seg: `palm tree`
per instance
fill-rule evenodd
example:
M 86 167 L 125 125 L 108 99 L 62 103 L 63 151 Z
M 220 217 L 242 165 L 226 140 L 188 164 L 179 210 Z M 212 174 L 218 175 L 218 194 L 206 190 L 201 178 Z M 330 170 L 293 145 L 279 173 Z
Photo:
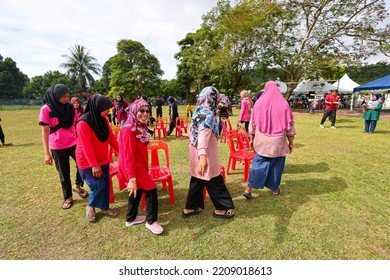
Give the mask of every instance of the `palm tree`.
M 75 45 L 74 47 L 69 48 L 70 55 L 64 54 L 61 56 L 67 59 L 67 63 L 63 63 L 59 66 L 66 68 L 68 76 L 73 79 L 77 80 L 78 85 L 83 91 L 87 91 L 87 85 L 89 86 L 94 85 L 95 81 L 91 73 L 91 72 L 99 76 L 101 72 L 101 66 L 97 63 L 95 58 L 89 55 L 89 51 L 83 46 L 79 45 Z

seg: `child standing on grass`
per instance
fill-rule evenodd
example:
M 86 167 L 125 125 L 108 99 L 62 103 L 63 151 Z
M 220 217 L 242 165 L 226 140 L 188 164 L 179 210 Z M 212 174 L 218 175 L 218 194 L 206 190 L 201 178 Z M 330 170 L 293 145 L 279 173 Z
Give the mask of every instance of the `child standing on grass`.
M 43 100 L 45 105 L 41 108 L 39 118 L 39 124 L 42 128 L 42 139 L 45 158 L 44 163 L 52 166 L 54 160 L 56 168 L 59 174 L 64 200 L 62 205 L 62 209 L 70 209 L 73 205 L 74 201 L 72 195 L 72 189 L 70 175 L 70 164 L 69 160 L 71 156 L 75 161 L 76 141 L 76 134 L 75 123 L 77 120 L 77 115 L 73 106 L 70 102 L 70 93 L 68 87 L 62 84 L 58 84 L 48 89 L 45 93 Z M 73 191 L 79 194 L 82 199 L 88 197 L 88 192 L 81 188 L 83 184 L 81 177 L 77 169 L 75 184 Z
M 192 119 L 193 111 L 192 105 L 190 102 L 186 107 L 186 111 L 188 119 L 190 116 Z
M 158 201 L 156 185 L 149 175 L 148 170 L 148 153 L 147 146 L 149 142 L 150 136 L 148 132 L 148 127 L 150 108 L 147 102 L 142 99 L 138 99 L 129 106 L 129 117 L 120 130 L 119 145 L 120 149 L 118 163 L 118 173 L 119 189 L 127 188 L 129 194 L 125 225 L 128 227 L 133 225 L 143 223 L 146 219 L 146 226 L 153 234 L 161 234 L 163 229 L 157 221 L 158 215 Z M 146 216 L 142 215 L 138 215 L 138 209 L 140 200 L 143 193 L 145 194 L 146 202 Z
M 115 151 L 118 151 L 118 143 L 114 135 L 108 122 L 108 112 L 114 105 L 110 99 L 104 96 L 99 95 L 95 95 L 89 98 L 84 114 L 80 118 L 77 124 L 77 128 L 78 142 L 76 152 L 77 163 L 82 177 L 91 189 L 88 204 L 86 208 L 86 219 L 93 223 L 96 219 L 95 207 L 101 209 L 103 214 L 111 216 L 117 216 L 118 212 L 117 210 L 109 208 L 109 163 L 108 148 L 109 144 L 113 147 Z
M 221 174 L 218 159 L 218 126 L 216 118 L 217 105 L 220 98 L 220 94 L 216 88 L 210 86 L 203 89 L 199 95 L 195 112 L 194 113 L 189 133 L 190 137 L 189 153 L 191 178 L 185 208 L 182 213 L 182 217 L 186 218 L 191 216 L 200 214 L 204 207 L 203 191 L 205 186 L 215 207 L 212 217 L 226 219 L 230 219 L 234 217 L 234 205 L 230 194 L 225 184 Z
M 5 136 L 3 132 L 1 124 L 0 125 L 0 139 L 1 143 L 0 147 L 5 146 L 11 146 L 14 144 L 10 143 L 5 143 Z M 0 120 L 1 122 L 1 117 Z

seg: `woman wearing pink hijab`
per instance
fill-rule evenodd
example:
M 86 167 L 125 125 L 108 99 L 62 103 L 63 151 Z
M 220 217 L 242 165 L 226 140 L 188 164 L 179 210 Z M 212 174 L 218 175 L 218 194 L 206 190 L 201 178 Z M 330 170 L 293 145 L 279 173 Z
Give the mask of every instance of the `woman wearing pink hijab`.
M 245 125 L 245 131 L 248 132 L 249 125 L 253 103 L 251 99 L 247 90 L 244 90 L 240 92 L 241 102 L 241 108 L 240 112 L 239 121 L 240 123 Z
M 274 195 L 281 194 L 280 183 L 285 164 L 285 156 L 292 152 L 295 133 L 294 120 L 291 109 L 274 81 L 270 81 L 265 84 L 264 92 L 255 104 L 252 114 L 249 128 L 251 135 L 251 145 L 255 151 L 256 155 L 252 162 L 252 167 L 249 178 L 248 185 L 243 194 L 247 199 L 252 199 L 251 188 L 261 189 L 265 186 L 271 190 Z

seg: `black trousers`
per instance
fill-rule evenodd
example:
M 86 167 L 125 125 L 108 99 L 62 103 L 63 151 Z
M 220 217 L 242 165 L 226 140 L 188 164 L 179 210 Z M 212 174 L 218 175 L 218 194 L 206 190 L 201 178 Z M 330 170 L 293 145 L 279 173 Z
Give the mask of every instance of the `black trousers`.
M 5 144 L 5 138 L 1 125 L 0 126 L 0 140 L 2 144 Z
M 212 202 L 216 210 L 220 210 L 235 209 L 231 196 L 225 184 L 224 183 L 222 175 L 217 175 L 219 176 L 213 178 L 209 181 L 199 179 L 191 176 L 188 195 L 185 208 L 190 210 L 200 208 L 204 209 L 204 205 L 203 192 L 205 186 Z
M 156 110 L 156 116 L 157 118 L 162 117 L 162 107 L 157 107 Z
M 328 117 L 329 117 L 329 121 L 331 122 L 331 126 L 335 126 L 336 118 L 336 110 L 325 110 L 321 121 L 320 123 L 322 126 Z
M 58 150 L 51 150 L 52 156 L 54 159 L 56 168 L 59 173 L 60 180 L 62 188 L 64 200 L 69 198 L 72 197 L 72 186 L 70 176 L 70 156 L 75 160 L 75 155 L 76 145 L 69 148 Z M 76 177 L 75 184 L 83 187 L 83 181 L 78 170 L 76 165 Z
M 157 187 L 151 190 L 137 189 L 137 193 L 135 199 L 133 194 L 128 199 L 128 206 L 126 216 L 126 222 L 130 222 L 134 220 L 138 214 L 138 209 L 141 198 L 143 193 L 145 193 L 146 207 L 146 221 L 150 224 L 157 221 L 158 215 L 158 206 Z

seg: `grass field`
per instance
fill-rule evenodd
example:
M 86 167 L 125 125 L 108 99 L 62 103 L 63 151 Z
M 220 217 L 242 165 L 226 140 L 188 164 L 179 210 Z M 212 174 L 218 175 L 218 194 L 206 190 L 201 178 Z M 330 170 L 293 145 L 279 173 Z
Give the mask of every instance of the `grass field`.
M 1 123 L 8 142 L 13 142 L 14 146 L 0 148 L 0 259 L 34 260 L 59 259 L 69 259 L 116 260 L 120 259 L 159 260 L 191 260 L 228 259 L 249 260 L 258 259 L 277 260 L 303 259 L 307 260 L 350 259 L 382 260 L 390 258 L 390 200 L 388 195 L 390 178 L 390 155 L 389 150 L 390 120 L 379 120 L 376 133 L 371 135 L 363 133 L 363 119 L 338 115 L 337 130 L 329 129 L 329 122 L 324 130 L 318 127 L 322 112 L 311 115 L 304 112 L 294 112 L 297 132 L 294 151 L 287 159 L 281 187 L 284 192 L 279 196 L 274 196 L 267 190 L 253 191 L 254 199 L 248 202 L 241 194 L 245 187 L 243 180 L 243 166 L 239 165 L 236 171 L 227 176 L 227 185 L 232 195 L 236 208 L 236 217 L 229 221 L 212 218 L 213 205 L 208 198 L 204 210 L 199 216 L 183 219 L 180 214 L 184 206 L 189 182 L 188 139 L 177 140 L 173 135 L 168 139 L 175 192 L 176 204 L 171 207 L 168 194 L 159 187 L 159 221 L 165 229 L 164 235 L 155 236 L 142 224 L 128 228 L 124 227 L 127 202 L 127 192 L 116 192 L 116 201 L 112 206 L 120 210 L 119 218 L 111 218 L 97 214 L 97 222 L 92 224 L 85 219 L 85 206 L 87 201 L 75 196 L 76 202 L 71 210 L 61 210 L 62 194 L 55 166 L 45 166 L 38 118 L 39 110 L 0 110 Z M 228 146 L 220 142 L 219 147 L 220 163 L 227 168 Z M 236 125 L 238 112 L 236 109 L 231 124 Z M 180 115 L 184 115 L 184 107 L 180 107 Z M 167 116 L 167 108 L 162 112 Z M 71 170 L 74 179 L 75 170 Z

